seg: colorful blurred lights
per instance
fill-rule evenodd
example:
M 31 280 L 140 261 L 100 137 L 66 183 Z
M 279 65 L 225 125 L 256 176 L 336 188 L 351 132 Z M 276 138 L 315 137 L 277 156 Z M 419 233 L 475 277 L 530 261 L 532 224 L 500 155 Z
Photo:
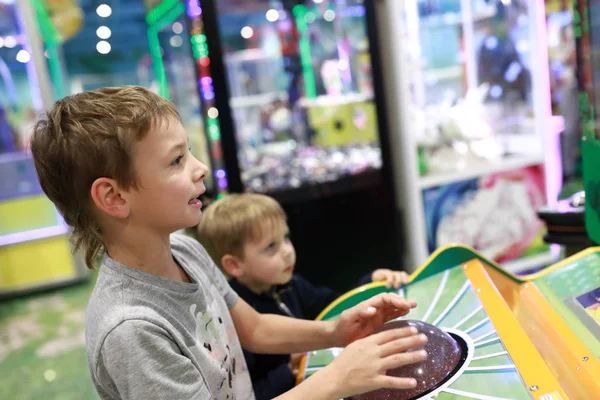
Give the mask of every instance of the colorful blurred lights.
M 177 35 L 175 35 L 170 38 L 169 42 L 172 47 L 181 47 L 183 43 L 183 40 L 181 36 Z
M 274 22 L 278 20 L 279 18 L 279 13 L 278 11 L 274 9 L 271 9 L 266 12 L 266 19 L 270 22 Z
M 328 22 L 332 22 L 335 18 L 336 16 L 334 11 L 332 10 L 326 10 L 323 15 L 323 18 Z
M 107 41 L 101 40 L 103 41 L 99 41 L 96 46 L 97 51 L 101 54 L 108 54 L 111 50 L 111 45 Z
M 219 114 L 218 109 L 214 107 L 212 107 L 208 109 L 207 114 L 209 118 L 214 118 L 212 119 L 218 118 Z
M 180 22 L 176 22 L 172 24 L 172 29 L 175 34 L 181 34 L 183 31 L 183 26 Z
M 219 179 L 218 180 L 218 186 L 222 189 L 226 189 L 228 185 L 227 179 L 223 178 Z
M 16 58 L 16 59 L 18 62 L 25 63 L 29 62 L 31 59 L 31 55 L 25 50 L 21 50 L 17 53 Z
M 254 31 L 251 27 L 247 26 L 246 26 L 241 29 L 241 36 L 245 39 L 249 39 L 254 35 Z
M 219 179 L 221 179 L 225 178 L 226 174 L 224 170 L 222 169 L 220 169 L 215 172 L 215 176 Z
M 99 26 L 96 32 L 97 36 L 101 39 L 106 39 L 110 38 L 111 34 L 111 29 L 106 26 Z
M 17 44 L 17 39 L 12 36 L 8 36 L 4 38 L 4 46 L 8 48 L 14 48 Z
M 106 4 L 101 4 L 97 7 L 96 11 L 98 16 L 105 18 L 110 16 L 112 14 L 112 10 L 110 6 Z
M 194 18 L 199 16 L 202 14 L 202 10 L 198 1 L 199 0 L 189 0 L 188 3 L 188 7 L 187 12 L 189 17 Z

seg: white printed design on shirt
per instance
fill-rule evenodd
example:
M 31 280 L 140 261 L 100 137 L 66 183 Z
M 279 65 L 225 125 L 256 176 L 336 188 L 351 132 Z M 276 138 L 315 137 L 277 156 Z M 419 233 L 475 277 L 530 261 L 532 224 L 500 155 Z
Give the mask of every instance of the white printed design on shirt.
M 193 303 L 189 309 L 190 313 L 194 316 L 196 323 L 195 335 L 200 345 L 212 358 L 215 364 L 224 373 L 219 378 L 214 387 L 216 398 L 234 400 L 233 383 L 236 373 L 236 359 L 231 356 L 230 342 L 228 337 L 223 319 L 218 316 L 213 316 L 210 309 L 203 313 L 200 311 L 196 313 L 197 305 Z

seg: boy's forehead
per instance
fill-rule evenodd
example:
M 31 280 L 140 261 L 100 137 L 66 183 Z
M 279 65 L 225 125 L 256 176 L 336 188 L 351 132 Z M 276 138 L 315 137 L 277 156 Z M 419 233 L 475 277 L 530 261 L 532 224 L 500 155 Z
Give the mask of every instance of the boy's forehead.
M 172 120 L 163 120 L 153 124 L 147 134 L 139 143 L 142 147 L 147 146 L 154 146 L 158 147 L 163 151 L 169 151 L 172 147 L 188 141 L 186 132 L 182 125 L 178 121 Z
M 289 230 L 286 222 L 282 217 L 274 216 L 262 221 L 261 221 L 254 225 L 251 234 L 251 240 L 258 240 L 258 241 L 270 238 L 270 237 L 285 234 Z

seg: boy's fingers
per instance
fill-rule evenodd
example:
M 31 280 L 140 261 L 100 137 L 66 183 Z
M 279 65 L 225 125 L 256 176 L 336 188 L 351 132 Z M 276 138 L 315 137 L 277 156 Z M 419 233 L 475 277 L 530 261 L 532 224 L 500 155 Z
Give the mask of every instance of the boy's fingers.
M 376 308 L 369 305 L 364 305 L 366 306 L 359 310 L 359 315 L 364 318 L 369 318 L 375 315 L 377 311 L 377 309 Z
M 417 334 L 418 330 L 413 327 L 405 327 L 403 328 L 386 330 L 370 336 L 369 339 L 373 341 L 378 345 L 383 345 L 389 342 L 406 337 L 412 336 Z
M 393 354 L 386 357 L 382 360 L 382 369 L 386 371 L 397 368 L 403 366 L 417 363 L 426 360 L 428 355 L 425 350 L 420 350 L 416 351 Z
M 393 286 L 397 289 L 399 289 L 401 285 L 402 285 L 404 281 L 402 273 L 396 273 L 394 276 L 394 282 Z
M 393 340 L 392 340 L 379 346 L 380 356 L 383 357 L 387 357 L 391 355 L 403 352 L 407 350 L 416 348 L 425 345 L 428 341 L 426 336 L 422 334 L 417 335 L 408 336 Z
M 394 276 L 393 274 L 389 276 L 388 275 L 386 282 L 386 286 L 387 288 L 391 288 L 394 284 Z
M 366 301 L 370 306 L 382 309 L 387 306 L 393 306 L 399 309 L 408 309 L 416 307 L 416 302 L 412 301 L 408 301 L 402 297 L 397 294 L 393 293 L 384 293 L 376 296 Z
M 393 376 L 382 375 L 376 379 L 376 384 L 382 388 L 399 389 L 411 389 L 416 387 L 417 383 L 416 379 L 412 378 L 393 377 Z

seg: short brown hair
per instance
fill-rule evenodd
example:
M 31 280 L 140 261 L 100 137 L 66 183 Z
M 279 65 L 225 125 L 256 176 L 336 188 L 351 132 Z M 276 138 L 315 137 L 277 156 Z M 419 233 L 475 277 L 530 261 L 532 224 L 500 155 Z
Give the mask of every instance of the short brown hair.
M 51 110 L 36 123 L 31 141 L 31 151 L 42 189 L 64 217 L 65 222 L 72 228 L 72 240 L 75 252 L 80 249 L 84 252 L 86 265 L 92 269 L 94 261 L 104 250 L 104 239 L 92 212 L 90 190 L 95 179 L 102 177 L 114 179 L 124 188 L 136 187 L 136 176 L 132 162 L 132 146 L 144 137 L 155 126 L 169 120 L 181 120 L 172 103 L 145 88 L 134 86 L 124 86 L 90 91 L 66 97 L 56 102 Z
M 258 240 L 263 234 L 262 230 L 266 224 L 276 224 L 286 221 L 286 215 L 277 201 L 267 195 L 247 193 L 245 194 L 230 194 L 208 206 L 204 212 L 197 229 L 198 238 L 216 264 L 222 268 L 221 260 L 224 255 L 229 254 L 243 258 L 244 245 L 250 241 Z

